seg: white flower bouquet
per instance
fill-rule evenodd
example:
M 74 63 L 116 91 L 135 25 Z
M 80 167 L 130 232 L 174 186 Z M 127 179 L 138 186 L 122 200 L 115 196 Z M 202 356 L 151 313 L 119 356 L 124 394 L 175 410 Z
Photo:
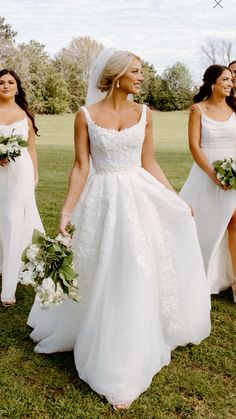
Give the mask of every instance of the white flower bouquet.
M 7 159 L 10 163 L 10 160 L 15 161 L 15 158 L 21 155 L 22 148 L 28 147 L 28 143 L 26 140 L 25 141 L 21 135 L 14 135 L 14 130 L 13 130 L 11 135 L 10 136 L 6 136 L 0 133 L 0 159 Z
M 78 274 L 75 273 L 73 266 L 73 252 L 70 246 L 70 240 L 75 228 L 70 224 L 67 229 L 69 236 L 65 237 L 60 234 L 54 239 L 48 237 L 37 230 L 34 230 L 32 241 L 23 252 L 22 257 L 24 264 L 19 276 L 19 282 L 24 285 L 30 285 L 34 288 L 36 295 L 36 299 L 39 301 L 42 308 L 47 308 L 54 304 L 58 305 L 62 303 L 65 299 L 70 298 L 75 301 L 79 301 L 79 296 L 77 280 Z
M 223 160 L 217 160 L 213 162 L 213 166 L 217 176 L 218 180 L 225 186 L 227 186 L 235 190 L 236 190 L 236 161 L 231 158 L 226 158 Z

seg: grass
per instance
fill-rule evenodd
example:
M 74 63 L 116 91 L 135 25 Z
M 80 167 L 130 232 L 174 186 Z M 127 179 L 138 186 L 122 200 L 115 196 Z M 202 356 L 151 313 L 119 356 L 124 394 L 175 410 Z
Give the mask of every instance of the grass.
M 95 393 L 79 379 L 75 368 L 72 352 L 49 355 L 37 355 L 33 352 L 34 344 L 29 338 L 30 329 L 26 325 L 27 317 L 33 301 L 33 293 L 28 287 L 19 286 L 17 292 L 17 306 L 8 309 L 0 308 L 0 352 L 1 356 L 0 373 L 0 417 L 11 419 L 110 419 L 114 418 L 137 419 L 165 419 L 180 418 L 229 419 L 235 417 L 236 405 L 235 389 L 236 385 L 236 368 L 235 364 L 236 340 L 235 307 L 232 303 L 231 293 L 227 291 L 212 298 L 212 320 L 213 328 L 211 336 L 198 346 L 189 345 L 172 351 L 172 363 L 155 376 L 150 387 L 132 406 L 127 412 L 114 412 L 104 399 Z M 65 116 L 41 116 L 37 118 L 41 134 L 38 144 L 38 151 L 40 171 L 40 182 L 37 192 L 38 207 L 48 234 L 55 234 L 58 221 L 58 213 L 64 198 L 69 170 L 73 160 L 73 115 Z M 187 114 L 183 112 L 154 114 L 154 129 L 158 161 L 177 189 L 181 187 L 191 165 L 192 160 L 187 150 L 186 132 Z

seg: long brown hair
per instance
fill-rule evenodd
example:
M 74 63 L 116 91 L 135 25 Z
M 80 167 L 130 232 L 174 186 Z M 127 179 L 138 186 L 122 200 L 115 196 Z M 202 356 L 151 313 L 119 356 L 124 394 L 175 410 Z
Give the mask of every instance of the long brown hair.
M 34 114 L 30 111 L 28 103 L 26 98 L 26 94 L 21 84 L 21 81 L 18 75 L 13 70 L 9 69 L 2 69 L 0 72 L 0 77 L 5 76 L 3 75 L 9 74 L 14 78 L 17 84 L 17 89 L 18 93 L 15 97 L 15 101 L 25 112 L 32 122 L 34 131 L 36 131 L 35 132 L 37 136 L 38 129 L 36 125 L 35 124 L 35 118 Z
M 225 70 L 231 71 L 228 67 L 221 65 L 213 64 L 207 68 L 203 76 L 203 83 L 200 87 L 199 91 L 193 98 L 195 103 L 201 102 L 201 101 L 209 98 L 212 94 L 212 86 L 220 76 Z M 225 98 L 227 104 L 232 108 L 235 113 L 236 111 L 236 101 L 233 95 L 231 94 Z

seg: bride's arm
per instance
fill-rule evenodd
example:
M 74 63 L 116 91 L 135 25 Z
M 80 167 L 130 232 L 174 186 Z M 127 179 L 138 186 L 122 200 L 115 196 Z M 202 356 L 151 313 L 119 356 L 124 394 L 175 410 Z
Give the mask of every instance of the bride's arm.
M 155 151 L 153 139 L 153 135 L 152 118 L 151 112 L 149 108 L 147 108 L 147 121 L 145 133 L 145 137 L 143 145 L 142 154 L 142 167 L 146 170 L 160 182 L 167 188 L 172 191 L 176 192 L 168 180 L 160 167 L 157 163 L 155 159 Z
M 61 216 L 59 229 L 62 234 L 65 235 L 67 234 L 65 230 L 66 226 L 70 220 L 71 214 L 82 192 L 86 182 L 88 176 L 89 170 L 89 142 L 87 124 L 84 114 L 82 110 L 81 110 L 76 113 L 74 128 L 74 137 L 75 157 L 74 164 L 70 173 L 69 180 L 67 195 L 61 212 Z

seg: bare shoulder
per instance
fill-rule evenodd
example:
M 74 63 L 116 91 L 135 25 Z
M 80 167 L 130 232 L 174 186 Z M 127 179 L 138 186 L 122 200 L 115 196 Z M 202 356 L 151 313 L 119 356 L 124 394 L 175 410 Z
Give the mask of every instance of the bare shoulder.
M 205 110 L 205 105 L 204 101 L 200 101 L 202 102 L 195 103 L 191 106 L 190 110 L 190 114 L 198 115 L 200 116 L 203 110 L 204 112 Z
M 76 112 L 75 117 L 75 125 L 80 125 L 80 126 L 82 125 L 87 126 L 87 122 L 86 119 L 85 114 L 82 108 L 81 108 Z

